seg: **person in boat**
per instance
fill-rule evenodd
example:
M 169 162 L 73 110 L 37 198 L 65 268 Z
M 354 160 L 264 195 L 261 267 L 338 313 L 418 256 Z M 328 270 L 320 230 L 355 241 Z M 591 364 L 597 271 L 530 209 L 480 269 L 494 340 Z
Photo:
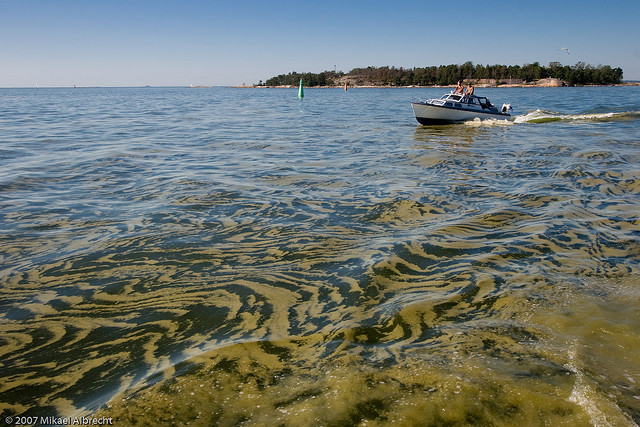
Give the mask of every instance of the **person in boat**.
M 464 92 L 464 87 L 461 82 L 462 81 L 458 81 L 457 84 L 457 86 L 453 93 L 456 94 L 463 94 Z
M 469 96 L 473 96 L 474 92 L 474 87 L 473 87 L 470 82 L 467 87 L 465 95 Z

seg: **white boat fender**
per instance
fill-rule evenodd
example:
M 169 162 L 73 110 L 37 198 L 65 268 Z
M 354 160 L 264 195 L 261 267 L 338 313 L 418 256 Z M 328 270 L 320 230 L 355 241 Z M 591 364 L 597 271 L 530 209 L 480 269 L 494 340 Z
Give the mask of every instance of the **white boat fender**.
M 512 110 L 512 108 L 510 104 L 504 103 L 501 109 L 502 113 L 506 113 L 511 110 Z

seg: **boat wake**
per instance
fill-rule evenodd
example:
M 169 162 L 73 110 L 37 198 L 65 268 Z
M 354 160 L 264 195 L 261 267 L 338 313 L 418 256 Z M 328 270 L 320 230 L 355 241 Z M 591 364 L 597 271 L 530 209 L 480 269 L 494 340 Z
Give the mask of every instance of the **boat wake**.
M 613 121 L 636 120 L 640 119 L 640 111 L 609 112 L 603 113 L 564 114 L 556 112 L 539 110 L 540 109 L 521 115 L 515 116 L 514 123 L 539 123 L 562 122 L 604 122 Z
M 471 127 L 485 127 L 504 126 L 508 126 L 513 125 L 514 121 L 506 120 L 490 119 L 482 120 L 478 118 L 474 118 L 476 119 L 464 122 L 464 125 Z

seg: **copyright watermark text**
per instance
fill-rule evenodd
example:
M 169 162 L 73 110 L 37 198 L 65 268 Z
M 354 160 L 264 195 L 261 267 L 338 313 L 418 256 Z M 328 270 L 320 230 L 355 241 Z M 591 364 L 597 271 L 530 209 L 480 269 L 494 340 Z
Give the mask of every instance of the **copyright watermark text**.
M 33 426 L 37 425 L 50 426 L 62 425 L 79 426 L 104 426 L 113 425 L 113 417 L 64 417 L 42 416 L 38 417 L 26 416 L 7 416 L 4 420 L 7 425 L 24 426 Z

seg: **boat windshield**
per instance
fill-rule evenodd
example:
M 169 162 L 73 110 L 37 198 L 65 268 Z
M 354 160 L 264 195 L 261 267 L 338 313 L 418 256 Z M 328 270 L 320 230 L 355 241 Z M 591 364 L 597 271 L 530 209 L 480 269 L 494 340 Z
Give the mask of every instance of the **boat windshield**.
M 446 99 L 455 101 L 459 101 L 461 100 L 463 95 L 453 94 L 446 94 L 442 96 L 441 99 Z

